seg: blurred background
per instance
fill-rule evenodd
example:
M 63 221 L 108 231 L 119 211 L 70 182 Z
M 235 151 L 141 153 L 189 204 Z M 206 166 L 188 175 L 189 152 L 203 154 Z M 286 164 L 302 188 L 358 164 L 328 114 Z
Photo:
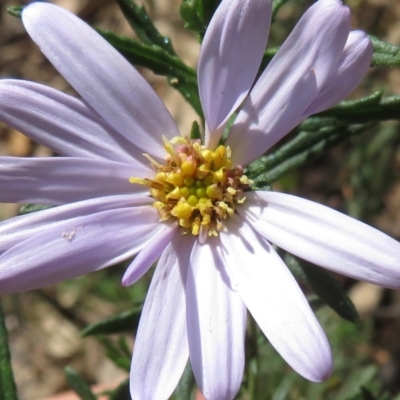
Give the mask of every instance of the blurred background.
M 14 369 L 21 400 L 44 399 L 69 389 L 62 371 L 66 365 L 72 365 L 90 384 L 101 384 L 103 388 L 114 387 L 128 376 L 126 370 L 117 366 L 107 358 L 104 344 L 93 338 L 80 338 L 80 330 L 88 324 L 131 308 L 143 300 L 150 277 L 146 277 L 133 287 L 127 289 L 120 286 L 120 279 L 124 269 L 122 265 L 52 287 L 23 294 L 2 296 L 10 338 Z M 304 166 L 286 174 L 274 185 L 274 189 L 293 193 L 328 205 L 377 227 L 400 241 L 400 129 L 398 123 L 389 121 L 381 124 L 331 150 L 321 157 Z M 318 316 L 328 335 L 335 353 L 336 371 L 327 384 L 337 400 L 350 397 L 340 397 L 340 389 L 346 382 L 345 378 L 355 370 L 372 366 L 362 377 L 367 383 L 374 378 L 375 391 L 387 390 L 393 397 L 400 392 L 400 293 L 338 277 L 347 290 L 361 316 L 361 322 L 356 325 L 344 321 L 325 307 L 318 311 Z M 72 89 L 43 56 L 26 34 L 21 21 L 5 12 L 8 6 L 27 4 L 22 1 L 0 0 L 0 78 L 14 78 L 36 81 L 72 94 Z M 400 45 L 400 2 L 391 0 L 350 0 L 345 3 L 352 9 L 354 29 L 362 29 L 392 44 Z M 179 15 L 179 0 L 148 0 L 142 2 L 162 34 L 171 37 L 175 50 L 189 66 L 196 67 L 200 46 L 193 35 L 185 29 Z M 135 37 L 114 0 L 55 0 L 51 1 L 71 11 L 93 26 Z M 198 117 L 181 96 L 167 85 L 164 79 L 144 69 L 140 69 L 176 120 L 181 132 L 189 132 L 191 124 Z M 52 156 L 49 150 L 32 142 L 21 133 L 0 123 L 0 155 L 24 157 Z M 384 96 L 400 95 L 400 68 L 376 68 L 371 70 L 352 99 L 383 89 Z M 269 47 L 281 44 L 299 17 L 312 2 L 304 0 L 290 0 L 279 12 L 272 28 Z M 265 355 L 269 361 L 271 384 L 280 385 L 288 368 L 270 348 Z M 292 389 L 289 396 L 281 398 L 300 399 L 326 398 L 299 384 L 300 390 Z M 19 205 L 0 203 L 0 221 L 18 214 Z M 125 338 L 129 347 L 133 346 L 131 327 L 127 325 Z

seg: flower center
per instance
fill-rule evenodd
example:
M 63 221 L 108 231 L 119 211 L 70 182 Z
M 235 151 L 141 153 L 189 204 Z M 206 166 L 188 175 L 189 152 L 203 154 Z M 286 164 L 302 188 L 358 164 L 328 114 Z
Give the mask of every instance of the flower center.
M 181 137 L 175 137 L 169 140 L 163 136 L 165 148 L 167 152 L 163 166 L 146 154 L 143 155 L 149 159 L 156 171 L 153 179 L 142 179 L 133 177 L 128 180 L 132 183 L 145 185 L 150 188 L 150 194 L 154 199 L 153 207 L 157 208 L 161 221 L 175 219 L 184 230 L 196 236 L 200 235 L 205 240 L 207 236 L 218 236 L 218 232 L 224 229 L 223 221 L 234 214 L 237 204 L 242 204 L 246 199 L 244 193 L 253 182 L 244 175 L 242 166 L 232 167 L 230 147 L 220 145 L 213 151 L 209 150 L 197 140 L 191 140 Z

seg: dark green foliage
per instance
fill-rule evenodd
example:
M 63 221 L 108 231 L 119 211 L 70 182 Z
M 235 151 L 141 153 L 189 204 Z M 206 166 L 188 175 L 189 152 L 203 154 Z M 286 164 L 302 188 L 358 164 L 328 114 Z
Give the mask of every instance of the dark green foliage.
M 195 385 L 195 380 L 191 366 L 189 361 L 186 366 L 182 376 L 176 389 L 174 392 L 174 396 L 175 400 L 188 400 L 192 399 L 192 395 Z
M 29 214 L 30 213 L 45 210 L 53 207 L 55 206 L 49 205 L 29 204 L 21 206 L 18 212 L 19 215 Z
M 129 351 L 127 352 L 128 347 L 126 343 L 124 338 L 120 337 L 117 343 L 115 343 L 109 339 L 102 336 L 97 338 L 100 342 L 105 347 L 107 356 L 116 365 L 120 368 L 128 372 L 129 372 L 130 368 L 131 358 L 131 352 Z
M 148 45 L 132 39 L 123 36 L 119 36 L 112 32 L 99 30 L 97 31 L 133 65 L 146 67 L 151 70 L 156 74 L 166 76 L 169 84 L 180 92 L 183 96 L 201 117 L 203 116 L 198 93 L 196 71 L 185 65 L 182 60 L 175 55 L 168 52 L 157 45 Z
M 23 11 L 24 6 L 12 6 L 7 8 L 7 12 L 11 15 L 18 18 L 21 18 L 22 14 L 22 9 Z
M 371 41 L 374 49 L 374 52 L 372 61 L 372 65 L 374 66 L 389 67 L 393 67 L 400 66 L 400 47 L 387 43 L 383 41 L 372 35 L 368 35 Z
M 111 394 L 109 400 L 131 400 L 129 382 L 128 378 L 127 380 L 123 381 Z
M 183 0 L 180 7 L 180 14 L 185 24 L 185 27 L 190 30 L 195 34 L 199 41 L 202 41 L 207 27 L 210 20 L 214 12 L 218 6 L 221 0 Z
M 190 135 L 190 139 L 201 139 L 201 134 L 199 125 L 196 120 L 192 124 Z
M 96 396 L 92 392 L 90 388 L 83 378 L 76 370 L 71 367 L 66 367 L 64 373 L 65 371 L 65 376 L 68 382 L 71 387 L 76 393 L 80 398 L 82 400 L 96 400 Z
M 134 31 L 142 42 L 147 45 L 153 45 L 158 46 L 169 53 L 175 55 L 171 42 L 169 38 L 161 35 L 155 27 L 145 9 L 143 6 L 139 6 L 131 0 L 117 0 L 118 3 L 125 17 Z
M 136 332 L 138 327 L 139 322 L 142 309 L 140 306 L 131 310 L 128 310 L 116 315 L 110 317 L 92 324 L 88 326 L 80 332 L 83 337 L 97 335 L 113 334 L 131 332 Z
M 325 270 L 308 262 L 301 260 L 290 254 L 286 253 L 284 257 L 285 262 L 296 276 L 298 277 L 309 286 L 316 295 L 321 299 L 339 315 L 344 319 L 354 323 L 359 322 L 359 318 L 358 313 L 343 287 L 335 278 L 332 274 Z
M 8 341 L 8 335 L 5 323 L 5 319 L 2 307 L 1 300 L 0 301 L 0 400 L 18 400 L 17 390 L 16 387 L 11 362 L 11 358 L 9 346 Z

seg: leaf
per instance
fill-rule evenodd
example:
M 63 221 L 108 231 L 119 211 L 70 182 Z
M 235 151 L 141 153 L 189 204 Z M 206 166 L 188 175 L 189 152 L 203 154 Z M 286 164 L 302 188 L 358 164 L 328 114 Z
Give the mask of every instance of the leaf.
M 119 337 L 117 342 L 119 350 L 120 350 L 121 354 L 125 355 L 128 359 L 130 359 L 132 354 L 132 352 L 127 343 L 125 337 L 121 336 L 122 337 Z
M 284 376 L 282 380 L 279 384 L 274 391 L 273 396 L 271 400 L 284 400 L 288 398 L 290 390 L 294 383 L 297 377 L 293 374 L 289 374 L 291 375 Z
M 21 18 L 22 14 L 22 13 L 24 6 L 12 6 L 7 8 L 7 12 L 11 15 L 18 18 Z
M 362 368 L 355 369 L 350 375 L 347 380 L 343 384 L 339 392 L 335 398 L 335 400 L 348 400 L 353 398 L 359 396 L 360 388 L 366 385 L 371 382 L 377 373 L 377 369 L 375 365 L 372 365 Z
M 204 126 L 204 116 L 199 96 L 197 83 L 196 85 L 188 84 L 178 79 L 172 78 L 168 78 L 168 82 L 170 86 L 178 90 L 185 99 L 192 107 L 201 118 Z
M 195 34 L 199 41 L 202 41 L 205 33 L 206 27 L 199 12 L 198 4 L 198 0 L 183 0 L 180 6 L 179 12 L 181 17 L 184 22 L 184 26 Z
M 195 387 L 195 380 L 191 366 L 190 361 L 189 361 L 186 366 L 182 376 L 179 382 L 177 387 L 174 392 L 175 400 L 191 400 L 194 387 Z
M 64 369 L 65 376 L 68 382 L 71 387 L 78 395 L 82 400 L 97 400 L 95 395 L 92 392 L 90 388 L 81 375 L 73 368 L 68 366 Z
M 197 12 L 204 25 L 207 27 L 215 11 L 219 5 L 221 1 L 222 0 L 197 0 L 196 2 Z
M 192 31 L 198 39 L 201 42 L 205 34 L 206 29 L 215 11 L 220 4 L 221 0 L 183 0 L 180 7 L 180 15 L 184 22 L 184 26 L 188 29 Z
M 130 392 L 129 379 L 123 381 L 112 393 L 109 399 L 110 400 L 131 400 Z
M 265 69 L 269 63 L 275 55 L 279 49 L 279 47 L 268 48 L 264 53 L 263 58 L 260 65 L 259 72 L 257 73 L 261 74 Z
M 347 126 L 336 119 L 329 119 L 317 118 L 313 119 L 309 119 L 298 128 L 300 130 L 305 126 L 307 130 L 301 131 L 292 139 L 279 147 L 272 153 L 262 157 L 258 160 L 250 165 L 247 170 L 249 178 L 255 181 L 253 187 L 268 187 L 268 185 L 277 180 L 288 171 L 306 163 L 319 157 L 339 143 L 349 140 L 351 137 L 361 133 L 374 125 L 374 123 L 355 124 Z M 317 128 L 317 131 L 312 130 Z
M 54 207 L 53 205 L 48 205 L 30 204 L 26 204 L 28 205 L 24 205 L 19 208 L 18 213 L 20 215 L 28 214 L 30 213 L 45 210 Z
M 156 45 L 171 54 L 175 55 L 171 42 L 169 38 L 161 35 L 152 22 L 144 7 L 136 4 L 131 0 L 117 0 L 117 2 L 129 24 L 130 24 L 140 40 L 145 44 L 150 45 Z
M 117 35 L 111 31 L 96 30 L 114 47 L 132 64 L 142 66 L 151 70 L 156 74 L 166 76 L 170 85 L 178 90 L 195 110 L 201 118 L 204 118 L 200 103 L 197 82 L 197 78 L 195 70 L 185 65 L 179 57 L 170 54 L 158 46 L 152 45 L 147 45 L 126 37 Z
M 5 323 L 4 313 L 2 307 L 0 299 L 0 400 L 18 400 L 18 396 L 11 363 L 11 356 L 9 348 L 8 339 L 8 335 Z
M 374 94 L 358 100 L 350 102 L 343 102 L 336 106 L 328 110 L 317 114 L 320 116 L 327 116 L 331 117 L 333 116 L 341 119 L 344 123 L 355 122 L 360 123 L 370 121 L 400 120 L 400 115 L 398 111 L 400 106 L 400 96 L 393 96 L 382 98 L 379 91 Z
M 400 66 L 400 47 L 387 43 L 383 41 L 372 35 L 369 35 L 374 49 L 374 52 L 372 60 L 372 66 L 376 66 L 391 67 Z
M 343 101 L 336 106 L 332 107 L 329 111 L 333 114 L 333 113 L 341 111 L 345 111 L 350 112 L 359 109 L 361 109 L 366 106 L 370 106 L 379 105 L 382 99 L 383 92 L 380 90 L 359 99 L 353 100 Z
M 319 298 L 321 299 L 339 315 L 344 319 L 354 323 L 359 322 L 359 316 L 352 302 L 340 283 L 336 280 L 332 274 L 323 269 L 303 260 L 300 261 L 298 258 L 288 253 L 286 253 L 284 257 L 285 262 L 290 268 L 301 269 L 304 273 L 303 277 L 305 281 Z
M 197 84 L 196 72 L 191 68 L 187 66 L 176 56 L 169 54 L 158 46 L 144 44 L 136 40 L 123 36 L 116 35 L 114 32 L 101 30 L 96 30 L 113 46 L 119 51 L 133 64 L 143 66 L 150 69 L 157 74 L 167 76 L 175 76 L 183 79 L 195 85 Z
M 106 348 L 107 357 L 116 365 L 120 368 L 126 371 L 130 371 L 131 356 L 126 355 L 124 350 L 117 346 L 108 339 L 104 337 L 98 337 L 99 342 Z
M 199 124 L 198 125 L 197 121 L 193 121 L 190 133 L 190 139 L 194 140 L 197 139 L 201 139 L 201 134 Z
M 96 335 L 123 333 L 128 332 L 137 331 L 142 309 L 142 307 L 138 308 L 135 308 L 131 310 L 125 311 L 121 313 L 92 324 L 88 326 L 81 331 L 81 336 L 84 337 Z

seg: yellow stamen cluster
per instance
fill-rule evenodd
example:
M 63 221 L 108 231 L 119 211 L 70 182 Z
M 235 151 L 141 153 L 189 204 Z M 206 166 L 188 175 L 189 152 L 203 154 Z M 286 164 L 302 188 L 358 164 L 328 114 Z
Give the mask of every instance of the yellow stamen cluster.
M 223 229 L 223 221 L 234 214 L 236 205 L 243 203 L 246 199 L 244 193 L 253 182 L 244 175 L 242 166 L 232 167 L 230 148 L 220 145 L 213 151 L 202 146 L 199 140 L 191 140 L 180 137 L 176 137 L 171 140 L 164 138 L 164 146 L 167 152 L 165 164 L 161 165 L 147 155 L 145 155 L 151 162 L 156 171 L 153 179 L 130 178 L 130 183 L 141 184 L 150 187 L 150 193 L 154 200 L 153 206 L 157 209 L 160 216 L 160 221 L 166 221 L 174 218 L 178 221 L 179 225 L 194 235 L 211 236 L 218 236 L 218 232 Z

